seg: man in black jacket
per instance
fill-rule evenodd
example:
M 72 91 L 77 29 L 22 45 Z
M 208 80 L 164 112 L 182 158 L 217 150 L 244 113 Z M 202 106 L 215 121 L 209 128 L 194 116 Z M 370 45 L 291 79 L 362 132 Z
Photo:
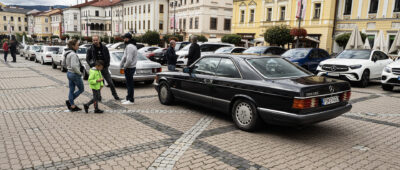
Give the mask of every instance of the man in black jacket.
M 171 40 L 170 42 L 170 46 L 167 50 L 166 55 L 165 53 L 167 60 L 168 70 L 171 71 L 175 71 L 177 60 L 178 57 L 175 52 L 175 48 L 176 44 L 175 40 Z
M 100 41 L 100 37 L 96 35 L 92 37 L 92 41 L 93 43 L 92 45 L 87 51 L 86 61 L 90 67 L 94 67 L 96 60 L 100 60 L 104 61 L 104 67 L 102 71 L 101 72 L 104 79 L 108 84 L 115 99 L 116 100 L 120 100 L 117 93 L 116 94 L 115 86 L 111 78 L 111 76 L 109 72 L 110 60 L 110 54 L 107 47 L 104 46 Z
M 16 57 L 18 42 L 14 39 L 12 39 L 10 45 L 9 50 L 10 48 L 11 57 L 12 55 L 13 61 L 11 61 L 15 63 L 16 61 Z
M 188 60 L 187 65 L 188 67 L 201 57 L 201 54 L 200 47 L 197 43 L 197 38 L 196 36 L 192 36 L 191 38 L 191 42 L 192 42 L 190 47 L 189 50 L 188 57 L 187 55 Z

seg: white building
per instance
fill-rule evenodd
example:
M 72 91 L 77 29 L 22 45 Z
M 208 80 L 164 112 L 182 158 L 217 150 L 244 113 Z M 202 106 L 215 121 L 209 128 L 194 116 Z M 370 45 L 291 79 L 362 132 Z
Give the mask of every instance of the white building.
M 58 11 L 51 14 L 50 13 L 51 29 L 52 35 L 55 36 L 61 37 L 62 33 L 62 12 L 63 11 L 59 10 Z
M 71 36 L 76 35 L 80 35 L 81 27 L 81 22 L 80 18 L 81 18 L 80 12 L 80 8 L 75 6 L 72 6 L 72 7 L 64 9 L 63 12 L 63 19 L 62 34 L 67 34 Z
M 169 29 L 169 33 L 174 33 L 174 30 L 178 33 L 180 33 L 187 37 L 191 35 L 203 35 L 209 38 L 221 38 L 223 35 L 231 33 L 231 29 L 233 6 L 233 0 L 174 0 L 169 2 L 169 20 L 168 25 Z M 174 28 L 174 15 L 175 17 L 176 27 Z
M 112 15 L 112 25 L 111 29 L 112 33 L 112 36 L 119 36 L 124 34 L 123 25 L 123 7 L 122 3 L 118 3 L 111 7 Z

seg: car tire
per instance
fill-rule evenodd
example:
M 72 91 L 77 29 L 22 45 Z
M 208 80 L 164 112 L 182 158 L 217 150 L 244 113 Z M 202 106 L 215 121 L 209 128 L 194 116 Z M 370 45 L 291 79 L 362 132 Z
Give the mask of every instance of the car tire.
M 369 82 L 370 77 L 369 79 L 370 74 L 368 70 L 365 70 L 362 75 L 361 80 L 359 82 L 359 86 L 363 88 L 366 88 L 368 86 Z
M 83 74 L 83 78 L 84 80 L 88 80 L 89 75 L 88 75 L 87 71 L 85 71 L 81 74 Z
M 53 60 L 52 61 L 52 67 L 53 69 L 57 69 L 57 65 L 55 64 Z
M 34 58 L 30 57 L 29 58 L 30 61 L 34 61 Z
M 240 99 L 234 102 L 232 109 L 232 118 L 236 126 L 240 129 L 246 131 L 253 131 L 257 129 L 260 124 L 260 119 L 256 108 L 252 101 L 245 100 Z
M 382 85 L 382 89 L 385 91 L 393 91 L 394 86 L 393 85 L 383 84 Z
M 147 80 L 149 81 L 145 81 L 143 82 L 147 85 L 153 84 L 154 80 Z
M 61 60 L 60 68 L 61 72 L 67 72 L 67 70 L 62 63 L 62 62 Z
M 174 97 L 170 89 L 169 85 L 165 82 L 161 82 L 158 90 L 158 95 L 160 103 L 164 105 L 169 105 L 173 104 L 174 100 Z

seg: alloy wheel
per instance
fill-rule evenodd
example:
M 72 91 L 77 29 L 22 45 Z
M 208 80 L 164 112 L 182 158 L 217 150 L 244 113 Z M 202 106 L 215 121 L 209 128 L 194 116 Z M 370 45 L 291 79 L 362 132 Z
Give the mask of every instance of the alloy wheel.
M 252 113 L 253 112 L 251 106 L 248 104 L 243 102 L 239 104 L 238 104 L 236 108 L 235 115 L 237 120 L 240 125 L 245 126 L 249 125 L 251 122 L 253 118 Z
M 163 101 L 161 102 L 165 102 L 167 99 L 168 94 L 168 90 L 166 86 L 167 85 L 163 85 L 162 87 L 161 85 L 160 92 L 160 99 Z

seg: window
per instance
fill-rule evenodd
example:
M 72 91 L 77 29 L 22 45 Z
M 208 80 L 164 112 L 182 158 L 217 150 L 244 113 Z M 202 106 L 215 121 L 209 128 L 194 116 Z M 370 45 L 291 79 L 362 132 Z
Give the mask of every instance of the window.
M 370 6 L 369 13 L 376 14 L 378 9 L 379 1 L 380 0 L 371 0 L 370 2 Z
M 131 15 L 133 15 L 133 7 L 131 7 L 130 12 L 131 10 Z
M 74 31 L 78 31 L 77 25 L 74 25 Z
M 240 74 L 235 65 L 232 61 L 231 59 L 223 58 L 220 61 L 220 62 L 217 69 L 216 74 L 218 76 L 232 78 L 239 78 L 241 77 Z
M 377 53 L 378 59 L 379 60 L 386 60 L 390 58 L 387 56 L 387 55 L 380 51 L 375 52 Z
M 137 6 L 135 6 L 135 14 L 137 14 Z
M 139 6 L 139 15 L 141 12 L 141 6 Z
M 19 31 L 22 31 L 22 29 L 20 25 L 18 28 Z
M 186 30 L 186 19 L 183 19 L 183 30 Z
M 199 18 L 197 16 L 195 19 L 195 29 L 199 29 Z
M 45 30 L 47 33 L 49 31 L 48 27 L 46 27 Z
M 189 29 L 193 29 L 193 18 L 190 18 Z
M 48 18 L 45 18 L 45 22 L 48 23 Z
M 18 22 L 21 22 L 21 18 L 19 16 L 18 18 Z
M 217 58 L 205 57 L 207 58 L 202 58 L 200 61 L 195 64 L 193 71 L 194 75 L 195 74 L 214 75 L 217 68 L 220 62 L 221 58 Z
M 95 16 L 98 17 L 99 15 L 99 11 L 97 9 L 95 12 Z M 128 10 L 129 10 L 129 9 L 128 8 Z
M 164 5 L 162 3 L 160 6 L 160 10 L 159 8 L 160 12 L 160 13 L 164 13 Z
M 329 58 L 330 57 L 329 52 L 328 54 L 325 50 L 319 49 L 319 57 L 322 58 Z
M 400 12 L 400 0 L 395 0 L 394 12 Z
M 267 11 L 267 21 L 271 21 L 272 19 L 272 8 L 268 8 Z
M 148 13 L 150 13 L 151 12 L 150 5 L 149 3 L 148 5 Z
M 344 15 L 350 15 L 351 13 L 352 4 L 352 0 L 346 0 L 345 3 Z
M 143 5 L 143 13 L 146 13 L 146 7 L 147 6 Z
M 163 21 L 160 21 L 159 26 L 159 30 L 163 30 Z
M 11 15 L 11 21 L 14 21 L 14 19 Z
M 7 31 L 7 26 L 4 26 L 4 31 Z
M 3 20 L 6 21 L 7 19 L 7 17 L 5 16 L 3 16 Z
M 199 3 L 199 0 L 195 1 L 198 3 Z
M 256 10 L 252 9 L 250 11 L 249 21 L 250 23 L 254 22 L 254 18 L 255 16 L 254 17 L 255 11 Z
M 210 29 L 213 30 L 217 30 L 217 18 L 210 18 Z
M 145 21 L 143 21 L 143 22 L 143 27 L 144 31 L 146 28 L 145 24 L 146 25 Z
M 226 31 L 230 31 L 231 29 L 231 19 L 224 19 L 224 30 Z
M 245 17 L 245 11 L 243 10 L 241 10 L 240 15 L 240 23 L 244 23 Z
M 25 27 L 25 31 L 27 32 L 28 31 L 28 27 Z
M 138 24 L 139 22 L 139 29 L 141 29 L 141 22 L 139 20 Z
M 321 8 L 321 4 L 320 3 L 316 3 L 315 5 L 314 12 L 314 19 L 320 19 Z
M 150 24 L 151 25 L 150 19 L 148 22 L 148 27 L 149 31 L 151 28 Z
M 290 62 L 282 58 L 275 58 L 263 57 L 265 58 L 261 58 L 247 59 L 248 63 L 255 69 L 259 72 L 258 73 L 265 77 L 270 78 L 293 77 L 301 77 L 310 75 L 310 74 L 302 70 L 301 70 L 296 66 Z
M 182 19 L 179 19 L 179 29 L 182 29 Z
M 285 7 L 281 7 L 280 16 L 280 20 L 285 20 L 286 7 L 285 9 Z

